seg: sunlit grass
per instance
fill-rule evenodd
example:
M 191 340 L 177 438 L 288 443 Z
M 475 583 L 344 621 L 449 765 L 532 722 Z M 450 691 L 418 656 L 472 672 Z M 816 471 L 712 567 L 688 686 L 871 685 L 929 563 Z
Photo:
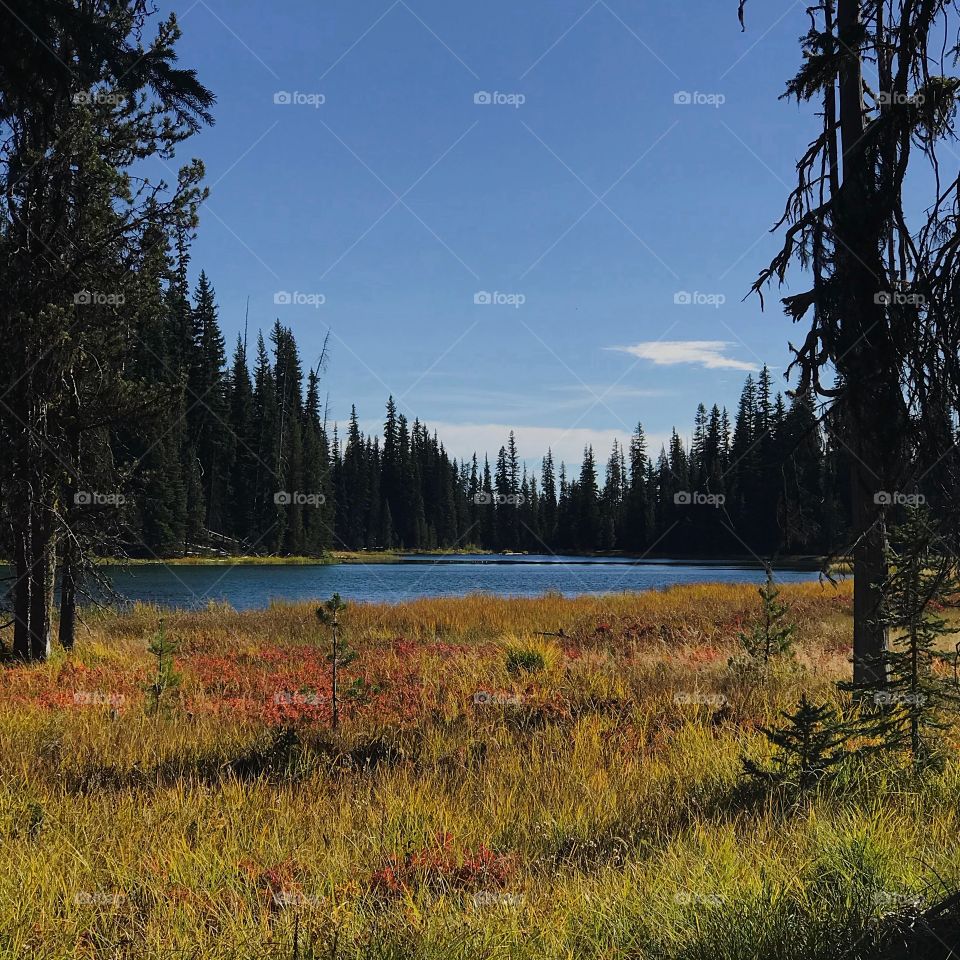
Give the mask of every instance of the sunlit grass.
M 329 732 L 328 639 L 308 603 L 240 613 L 222 607 L 164 615 L 166 634 L 179 643 L 177 699 L 148 716 L 144 688 L 152 666 L 147 644 L 162 613 L 150 606 L 87 614 L 76 653 L 37 667 L 10 667 L 0 672 L 0 892 L 0 955 L 29 957 L 296 956 L 340 957 L 829 957 L 839 941 L 854 942 L 874 919 L 911 896 L 930 897 L 958 879 L 958 764 L 916 782 L 899 763 L 875 763 L 794 806 L 743 796 L 740 758 L 768 750 L 760 730 L 804 692 L 838 701 L 834 682 L 849 669 L 849 590 L 806 584 L 783 588 L 799 625 L 796 662 L 753 678 L 728 667 L 743 623 L 757 607 L 752 586 L 699 585 L 640 595 L 502 600 L 485 596 L 350 606 L 343 640 L 359 654 L 341 676 L 342 730 Z

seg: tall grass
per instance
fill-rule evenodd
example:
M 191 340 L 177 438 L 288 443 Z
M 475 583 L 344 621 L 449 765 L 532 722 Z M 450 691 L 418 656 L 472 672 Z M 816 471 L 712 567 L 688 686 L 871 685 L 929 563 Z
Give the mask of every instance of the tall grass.
M 914 897 L 927 898 L 958 880 L 958 764 L 920 781 L 896 761 L 875 763 L 806 798 L 782 803 L 740 790 L 740 758 L 768 750 L 760 731 L 803 692 L 835 700 L 833 681 L 848 671 L 849 591 L 802 584 L 783 589 L 799 623 L 796 663 L 752 678 L 727 666 L 757 599 L 751 587 L 701 586 L 606 598 L 502 600 L 479 596 L 348 608 L 343 636 L 359 657 L 344 672 L 342 690 L 357 682 L 336 736 L 327 729 L 325 638 L 309 604 L 238 613 L 222 607 L 165 616 L 165 629 L 178 643 L 176 700 L 163 712 L 146 710 L 156 609 L 89 614 L 75 654 L 0 675 L 0 957 L 158 957 L 717 958 L 868 956 L 876 919 Z M 533 651 L 543 658 L 543 668 L 517 667 Z

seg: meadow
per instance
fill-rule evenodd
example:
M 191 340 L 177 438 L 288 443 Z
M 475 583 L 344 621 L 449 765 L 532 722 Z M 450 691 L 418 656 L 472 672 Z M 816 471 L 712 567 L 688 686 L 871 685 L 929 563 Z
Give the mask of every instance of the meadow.
M 848 675 L 852 626 L 849 585 L 807 583 L 782 589 L 797 627 L 795 655 L 762 672 L 742 668 L 738 635 L 758 612 L 754 586 L 701 585 L 606 597 L 506 599 L 485 596 L 349 606 L 341 616 L 340 724 L 331 730 L 330 633 L 309 605 L 281 605 L 241 614 L 224 607 L 168 613 L 147 606 L 86 612 L 76 649 L 41 665 L 0 667 L 0 957 L 74 958 L 613 958 L 868 958 L 888 920 L 937 900 L 960 883 L 957 730 L 942 733 L 948 756 L 943 768 L 917 775 L 901 757 L 882 755 L 807 793 L 748 788 L 742 758 L 763 762 L 772 749 L 762 731 L 805 694 L 844 707 L 835 682 Z M 149 650 L 159 631 L 176 652 L 166 661 Z

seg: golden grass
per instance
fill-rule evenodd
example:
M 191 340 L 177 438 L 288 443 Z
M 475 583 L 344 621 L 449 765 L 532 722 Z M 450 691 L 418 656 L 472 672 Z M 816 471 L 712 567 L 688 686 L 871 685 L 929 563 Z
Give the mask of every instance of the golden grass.
M 88 614 L 77 650 L 41 666 L 0 671 L 0 957 L 549 957 L 827 957 L 827 947 L 899 901 L 958 880 L 958 764 L 917 783 L 896 764 L 882 765 L 792 807 L 740 798 L 740 758 L 768 749 L 759 729 L 804 692 L 836 700 L 834 682 L 848 670 L 849 590 L 804 583 L 783 588 L 799 625 L 797 662 L 752 680 L 729 668 L 738 630 L 758 605 L 754 587 L 703 585 L 599 598 L 498 599 L 487 596 L 350 606 L 343 638 L 358 654 L 342 676 L 343 726 L 335 735 L 327 729 L 326 638 L 308 603 L 240 613 L 223 607 L 164 615 L 166 634 L 179 642 L 180 689 L 164 710 L 148 716 L 143 688 L 152 667 L 146 645 L 161 614 L 155 607 Z M 543 654 L 543 670 L 511 669 L 508 652 L 517 647 Z

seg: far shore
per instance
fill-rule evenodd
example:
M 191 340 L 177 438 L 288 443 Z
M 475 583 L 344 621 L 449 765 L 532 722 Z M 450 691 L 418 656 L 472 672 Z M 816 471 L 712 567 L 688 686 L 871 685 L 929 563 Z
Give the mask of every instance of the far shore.
M 497 552 L 470 547 L 456 550 L 422 550 L 418 551 L 384 550 L 333 551 L 322 556 L 226 555 L 222 556 L 190 555 L 166 558 L 99 558 L 96 563 L 106 566 L 120 565 L 145 566 L 159 565 L 172 566 L 300 566 L 340 564 L 396 564 L 402 562 L 426 562 L 464 557 L 466 561 L 492 563 L 523 563 L 526 557 L 539 555 L 525 552 Z M 600 559 L 619 560 L 625 562 L 712 565 L 761 565 L 758 557 L 747 554 L 735 555 L 697 556 L 674 553 L 667 555 L 635 554 L 619 550 L 587 553 L 561 553 L 556 555 L 584 562 Z M 824 563 L 824 557 L 812 555 L 792 555 L 773 559 L 773 567 L 783 569 L 819 569 Z M 850 563 L 842 559 L 835 559 L 829 563 L 829 573 L 837 575 L 850 574 Z

